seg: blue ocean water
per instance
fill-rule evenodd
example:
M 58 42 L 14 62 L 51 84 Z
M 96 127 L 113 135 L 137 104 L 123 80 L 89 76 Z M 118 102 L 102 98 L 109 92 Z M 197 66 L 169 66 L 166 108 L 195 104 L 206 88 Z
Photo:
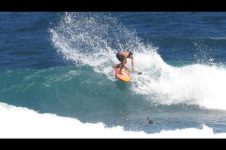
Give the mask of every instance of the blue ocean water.
M 211 132 L 204 130 L 203 137 L 211 137 L 215 134 L 222 134 L 225 138 L 226 128 L 226 92 L 226 69 L 225 65 L 226 59 L 226 14 L 222 12 L 121 12 L 22 12 L 0 12 L 0 19 L 0 116 L 6 125 L 0 125 L 1 130 L 13 131 L 9 120 L 5 119 L 14 115 L 18 119 L 14 122 L 28 124 L 34 121 L 25 118 L 23 114 L 30 114 L 30 109 L 40 115 L 51 114 L 72 119 L 77 119 L 82 123 L 80 130 L 87 132 L 83 129 L 87 122 L 94 125 L 101 123 L 106 127 L 113 131 L 116 126 L 122 127 L 123 131 L 115 137 L 123 137 L 124 131 L 132 131 L 134 133 L 129 137 L 136 137 L 138 132 L 143 132 L 151 138 L 153 134 L 171 130 L 177 136 L 178 130 L 186 130 L 178 137 L 184 137 L 183 134 L 192 137 L 186 129 L 197 129 L 203 131 L 203 125 L 207 126 Z M 135 69 L 143 72 L 143 75 L 132 74 L 132 83 L 123 83 L 116 80 L 112 74 L 112 66 L 118 62 L 115 56 L 116 52 L 123 49 L 134 52 Z M 24 137 L 16 132 L 10 137 Z M 147 117 L 153 120 L 153 124 L 147 124 Z M 45 117 L 38 121 L 47 125 Z M 86 137 L 98 137 L 98 135 L 87 135 Z M 81 133 L 76 137 L 83 137 Z M 45 137 L 44 133 L 39 137 Z M 87 127 L 91 130 L 96 128 Z M 127 66 L 131 67 L 129 61 Z M 104 129 L 100 131 L 104 134 Z

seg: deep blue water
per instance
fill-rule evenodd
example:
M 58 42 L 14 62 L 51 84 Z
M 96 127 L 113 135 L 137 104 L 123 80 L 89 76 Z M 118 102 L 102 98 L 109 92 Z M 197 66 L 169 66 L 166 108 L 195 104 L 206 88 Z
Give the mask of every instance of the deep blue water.
M 147 44 L 151 43 L 159 48 L 158 52 L 165 61 L 197 61 L 195 55 L 204 56 L 213 58 L 217 62 L 225 62 L 225 35 L 226 31 L 225 22 L 226 14 L 222 12 L 221 13 L 211 12 L 207 13 L 179 12 L 142 12 L 130 13 L 132 12 L 122 13 L 118 12 L 116 13 L 102 13 L 102 15 L 109 15 L 118 19 L 127 29 L 134 30 L 139 38 L 140 37 Z M 31 12 L 19 13 L 1 12 L 0 17 L 1 20 L 0 25 L 0 41 L 1 57 L 0 61 L 1 68 L 17 68 L 21 67 L 26 68 L 43 68 L 61 65 L 65 65 L 65 61 L 57 54 L 55 49 L 51 44 L 50 34 L 49 34 L 48 30 L 59 22 L 60 17 L 64 15 L 64 13 L 45 13 Z M 195 45 L 196 42 L 198 46 Z
M 26 107 L 42 113 L 50 113 L 79 119 L 83 122 L 102 122 L 109 126 L 120 125 L 129 130 L 139 130 L 147 132 L 157 132 L 163 129 L 176 129 L 192 127 L 199 128 L 203 123 L 213 128 L 215 132 L 225 132 L 226 110 L 225 102 L 226 94 L 220 90 L 225 86 L 226 71 L 225 67 L 226 57 L 226 14 L 222 12 L 145 12 L 89 13 L 39 12 L 0 12 L 0 101 L 12 105 Z M 128 84 L 117 81 L 109 75 L 109 67 L 118 61 L 112 55 L 121 48 L 134 51 L 136 60 L 136 53 L 142 54 L 137 56 L 136 67 L 144 72 L 145 78 L 134 75 L 134 81 Z M 147 115 L 154 120 L 154 124 L 150 126 L 144 123 Z M 175 74 L 180 80 L 173 79 L 171 74 Z M 215 77 L 223 82 L 215 82 Z M 172 83 L 171 89 L 165 88 Z M 158 56 L 147 53 L 151 51 Z M 174 67 L 180 72 L 174 71 Z M 183 85 L 188 88 L 183 89 Z M 213 105 L 211 101 L 216 101 Z M 177 91 L 173 89 L 182 89 Z

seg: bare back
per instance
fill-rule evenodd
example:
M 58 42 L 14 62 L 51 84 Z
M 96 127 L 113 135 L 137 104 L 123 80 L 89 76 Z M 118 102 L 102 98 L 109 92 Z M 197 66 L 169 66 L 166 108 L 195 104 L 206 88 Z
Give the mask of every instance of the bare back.
M 129 53 L 130 52 L 124 51 L 120 51 L 119 54 L 125 58 L 127 58 L 127 57 Z

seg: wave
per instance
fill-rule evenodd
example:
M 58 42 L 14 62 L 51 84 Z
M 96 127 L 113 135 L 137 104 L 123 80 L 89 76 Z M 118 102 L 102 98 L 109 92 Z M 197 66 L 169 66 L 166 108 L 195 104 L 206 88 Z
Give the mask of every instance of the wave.
M 199 128 L 191 128 L 171 130 L 163 130 L 157 133 L 148 134 L 142 131 L 125 131 L 123 127 L 119 126 L 115 126 L 110 128 L 105 126 L 102 122 L 96 123 L 83 123 L 77 119 L 67 117 L 63 117 L 53 114 L 45 113 L 41 114 L 37 112 L 27 108 L 23 107 L 17 107 L 4 103 L 0 103 L 0 121 L 1 119 L 0 130 L 1 134 L 0 135 L 1 138 L 226 138 L 226 133 L 214 133 L 212 128 L 205 125 Z
M 146 106 L 143 96 L 132 93 L 131 94 L 130 85 L 125 85 L 115 80 L 113 81 L 109 80 L 106 75 L 97 73 L 87 66 L 63 66 L 65 67 L 60 67 L 37 70 L 33 69 L 14 70 L 4 71 L 0 72 L 0 91 L 1 99 L 4 99 L 4 102 L 18 106 L 24 106 L 40 112 L 50 112 L 55 114 L 77 118 L 81 119 L 83 121 L 90 121 L 96 122 L 101 120 L 111 125 L 118 115 L 123 119 L 131 116 L 131 112 L 136 112 L 141 109 L 138 107 L 145 108 Z
M 226 40 L 226 37 L 222 37 L 224 36 L 220 37 L 210 37 L 210 39 L 217 40 Z
M 144 73 L 140 76 L 134 74 L 131 88 L 133 92 L 144 95 L 146 96 L 148 101 L 154 102 L 157 104 L 164 104 L 169 105 L 182 103 L 199 105 L 201 107 L 213 109 L 222 109 L 226 110 L 226 95 L 223 89 L 226 89 L 226 72 L 225 67 L 219 66 L 216 64 L 193 64 L 180 67 L 171 66 L 164 61 L 158 53 L 158 48 L 153 46 L 152 44 L 145 44 L 136 34 L 136 32 L 125 27 L 118 21 L 110 16 L 97 13 L 65 13 L 65 14 L 57 27 L 49 30 L 52 36 L 52 41 L 57 50 L 66 60 L 74 62 L 76 66 L 79 64 L 91 66 L 95 71 L 101 74 L 105 74 L 109 79 L 113 80 L 112 73 L 112 65 L 118 63 L 115 57 L 116 50 L 125 49 L 134 51 L 135 59 L 135 67 Z

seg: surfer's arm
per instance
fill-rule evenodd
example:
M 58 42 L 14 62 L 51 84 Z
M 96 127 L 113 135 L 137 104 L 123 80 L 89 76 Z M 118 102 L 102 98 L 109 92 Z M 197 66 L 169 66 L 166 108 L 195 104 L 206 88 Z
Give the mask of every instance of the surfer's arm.
M 134 65 L 133 56 L 131 59 L 132 71 L 134 71 Z
M 122 63 L 120 67 L 120 72 L 122 75 L 122 70 L 124 67 L 127 71 L 129 69 Z

